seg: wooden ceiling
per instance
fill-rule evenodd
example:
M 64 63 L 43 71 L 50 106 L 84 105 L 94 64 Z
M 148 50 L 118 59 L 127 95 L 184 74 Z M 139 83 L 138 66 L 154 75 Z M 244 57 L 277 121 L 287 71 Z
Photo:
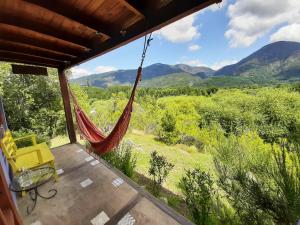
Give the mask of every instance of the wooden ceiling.
M 0 0 L 0 61 L 4 61 L 13 62 L 66 69 L 100 55 L 130 42 L 148 33 L 156 30 L 166 25 L 212 4 L 221 2 L 221 0 Z

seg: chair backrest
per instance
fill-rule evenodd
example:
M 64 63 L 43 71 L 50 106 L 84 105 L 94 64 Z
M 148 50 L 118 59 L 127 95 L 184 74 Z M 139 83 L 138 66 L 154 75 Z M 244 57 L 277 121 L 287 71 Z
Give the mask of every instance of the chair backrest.
M 12 136 L 11 132 L 8 130 L 7 130 L 4 135 L 0 142 L 1 148 L 3 151 L 5 155 L 8 160 L 15 157 L 16 153 L 17 147 Z

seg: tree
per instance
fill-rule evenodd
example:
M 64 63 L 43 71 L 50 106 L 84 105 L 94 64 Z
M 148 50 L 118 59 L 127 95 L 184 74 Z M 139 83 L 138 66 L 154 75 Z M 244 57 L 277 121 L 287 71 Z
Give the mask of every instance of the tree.
M 176 119 L 174 115 L 170 112 L 168 111 L 167 110 L 161 119 L 161 130 L 159 136 L 160 134 L 160 139 L 167 144 L 175 144 L 178 142 L 179 138 L 179 134 L 177 130 L 176 129 Z
M 9 128 L 14 131 L 22 130 L 29 132 L 33 131 L 39 135 L 51 137 L 65 130 L 65 126 L 64 117 L 62 113 L 62 104 L 60 94 L 57 74 L 54 70 L 48 69 L 49 73 L 48 77 L 25 75 L 17 75 L 11 74 L 11 72 L 6 70 L 6 73 L 1 75 L 4 83 L 2 90 L 3 94 L 4 106 L 8 122 Z

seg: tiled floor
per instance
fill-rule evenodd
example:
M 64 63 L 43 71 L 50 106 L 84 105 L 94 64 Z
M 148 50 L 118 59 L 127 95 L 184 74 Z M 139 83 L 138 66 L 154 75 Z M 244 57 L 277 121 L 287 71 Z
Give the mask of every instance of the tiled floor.
M 111 169 L 106 163 L 97 161 L 85 152 L 80 150 L 81 146 L 73 144 L 56 148 L 52 150 L 56 160 L 56 167 L 60 174 L 60 178 L 58 182 L 51 181 L 39 188 L 41 193 L 46 195 L 48 190 L 52 188 L 57 189 L 57 195 L 53 198 L 48 200 L 39 198 L 35 210 L 29 215 L 26 214 L 26 208 L 32 203 L 28 195 L 18 199 L 18 205 L 24 221 L 24 225 L 105 225 L 117 224 L 120 225 L 156 225 L 154 224 L 165 225 L 193 224 L 176 213 L 168 207 L 154 198 L 118 172 Z

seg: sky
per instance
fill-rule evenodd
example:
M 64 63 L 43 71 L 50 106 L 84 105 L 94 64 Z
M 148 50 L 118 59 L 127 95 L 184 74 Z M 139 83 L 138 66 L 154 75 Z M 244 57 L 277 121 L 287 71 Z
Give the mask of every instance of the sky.
M 226 65 L 235 63 L 267 44 L 277 41 L 296 41 L 300 42 L 300 0 L 223 0 L 223 3 L 213 5 L 201 11 L 184 18 L 157 31 L 153 35 L 154 38 L 148 51 L 144 66 L 146 66 L 156 63 L 163 63 L 173 65 L 181 63 L 187 64 L 193 66 L 206 66 L 216 70 Z M 139 39 L 131 43 L 73 68 L 71 70 L 74 78 L 121 69 L 133 69 L 138 67 L 141 55 L 143 44 L 143 39 Z

